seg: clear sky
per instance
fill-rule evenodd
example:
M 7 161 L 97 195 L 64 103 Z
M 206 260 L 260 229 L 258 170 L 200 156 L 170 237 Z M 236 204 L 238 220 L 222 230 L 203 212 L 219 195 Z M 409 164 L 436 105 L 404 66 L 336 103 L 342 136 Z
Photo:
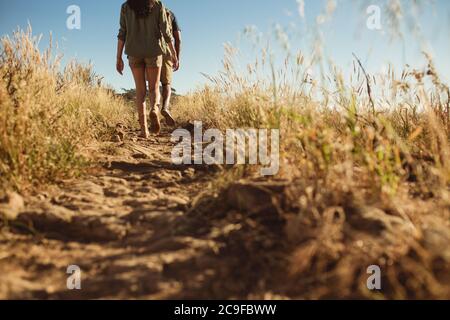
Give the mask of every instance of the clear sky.
M 229 42 L 236 44 L 241 43 L 240 35 L 246 26 L 254 26 L 263 32 L 269 32 L 276 23 L 296 31 L 294 41 L 296 47 L 308 47 L 310 38 L 301 35 L 306 24 L 313 25 L 317 16 L 325 7 L 326 0 L 305 0 L 305 19 L 300 18 L 297 0 L 162 0 L 165 4 L 175 12 L 181 26 L 183 35 L 183 53 L 181 69 L 176 75 L 174 85 L 179 92 L 185 93 L 206 82 L 201 73 L 214 74 L 220 69 L 223 55 L 223 44 Z M 118 27 L 120 7 L 124 0 L 18 0 L 10 1 L 0 0 L 0 35 L 8 34 L 18 26 L 26 27 L 29 20 L 35 33 L 47 35 L 51 32 L 64 56 L 64 61 L 74 58 L 86 62 L 91 61 L 94 65 L 95 71 L 105 77 L 105 80 L 116 88 L 131 88 L 133 84 L 129 69 L 123 78 L 115 72 L 116 38 Z M 363 9 L 372 4 L 385 4 L 390 0 L 337 0 L 338 6 L 333 20 L 325 25 L 323 30 L 327 44 L 327 52 L 337 64 L 344 68 L 351 65 L 353 51 L 368 65 L 369 70 L 378 70 L 389 61 L 397 65 L 410 64 L 419 66 L 423 60 L 419 57 L 420 49 L 413 38 L 407 36 L 402 44 L 399 40 L 390 42 L 388 34 L 378 31 L 372 31 L 365 27 L 366 14 Z M 450 75 L 450 0 L 435 0 L 433 5 L 426 4 L 419 12 L 423 33 L 431 46 L 440 71 L 448 82 Z M 69 5 L 78 5 L 81 9 L 81 30 L 67 30 L 66 23 L 68 16 L 66 10 Z M 386 14 L 382 11 L 382 25 L 385 26 Z M 407 4 L 413 0 L 402 0 Z M 427 4 L 433 1 L 424 0 Z

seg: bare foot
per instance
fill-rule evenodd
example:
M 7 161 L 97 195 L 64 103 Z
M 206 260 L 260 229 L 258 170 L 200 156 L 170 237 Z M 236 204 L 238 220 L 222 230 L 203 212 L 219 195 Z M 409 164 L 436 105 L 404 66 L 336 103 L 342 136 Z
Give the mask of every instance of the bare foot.
M 147 130 L 146 132 L 142 132 L 137 136 L 140 138 L 144 139 L 148 139 L 150 136 L 149 132 Z

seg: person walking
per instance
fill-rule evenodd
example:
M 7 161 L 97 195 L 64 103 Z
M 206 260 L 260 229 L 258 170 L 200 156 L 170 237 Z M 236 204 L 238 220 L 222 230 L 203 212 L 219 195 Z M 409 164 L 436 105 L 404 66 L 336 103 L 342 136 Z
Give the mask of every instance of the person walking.
M 174 65 L 172 57 L 167 53 L 163 58 L 163 64 L 161 74 L 162 96 L 163 101 L 162 106 L 161 114 L 165 117 L 166 123 L 170 126 L 175 126 L 175 121 L 170 111 L 171 96 L 172 92 L 172 87 L 173 73 L 179 70 L 180 66 L 181 46 L 181 30 L 179 26 L 178 21 L 174 13 L 170 10 L 166 8 L 168 24 L 174 40 L 174 44 L 176 52 L 177 58 L 178 63 Z
M 135 83 L 136 91 L 136 107 L 138 112 L 141 131 L 140 137 L 145 138 L 149 138 L 149 131 L 147 119 L 146 101 L 147 91 L 147 81 L 150 98 L 150 118 L 151 124 L 150 131 L 155 134 L 160 133 L 159 107 L 160 95 L 159 86 L 164 55 L 170 55 L 170 60 L 174 66 L 178 66 L 178 60 L 176 51 L 174 46 L 173 35 L 170 25 L 167 19 L 167 14 L 166 9 L 162 2 L 158 0 L 128 0 L 121 6 L 120 23 L 120 29 L 118 35 L 117 56 L 116 69 L 122 76 L 124 70 L 123 51 L 128 57 L 129 65 L 131 69 Z

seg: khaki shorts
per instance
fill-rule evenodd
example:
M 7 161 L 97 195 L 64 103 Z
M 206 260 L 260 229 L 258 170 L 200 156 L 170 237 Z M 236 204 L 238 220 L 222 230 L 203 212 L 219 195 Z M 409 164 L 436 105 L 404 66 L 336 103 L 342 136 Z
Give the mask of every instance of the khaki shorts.
M 143 68 L 141 67 L 150 68 L 157 68 L 162 67 L 163 63 L 163 57 L 164 56 L 160 55 L 152 58 L 142 58 L 128 57 L 129 62 L 129 66 L 132 68 Z
M 173 75 L 173 64 L 170 55 L 167 55 L 163 57 L 163 60 L 161 74 L 161 81 L 162 85 L 169 85 L 172 83 Z

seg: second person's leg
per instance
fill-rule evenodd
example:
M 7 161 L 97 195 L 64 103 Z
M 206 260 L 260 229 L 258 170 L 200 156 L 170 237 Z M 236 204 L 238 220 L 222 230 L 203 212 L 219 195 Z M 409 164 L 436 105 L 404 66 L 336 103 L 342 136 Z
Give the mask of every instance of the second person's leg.
M 160 81 L 161 67 L 160 66 L 156 67 L 147 67 L 146 70 L 150 100 L 150 106 L 151 110 L 150 114 L 151 126 L 151 132 L 157 134 L 159 133 L 161 128 L 160 121 L 158 113 L 159 109 L 158 106 L 160 99 L 159 83 Z
M 175 121 L 172 116 L 170 112 L 170 107 L 171 93 L 172 89 L 170 84 L 168 85 L 164 85 L 163 83 L 163 101 L 162 114 L 165 118 L 169 126 L 175 126 Z
M 169 57 L 165 56 L 164 58 L 162 70 L 161 75 L 162 90 L 162 94 L 163 100 L 161 113 L 165 117 L 166 121 L 169 126 L 175 126 L 176 124 L 170 112 L 170 105 L 172 89 L 173 65 Z

